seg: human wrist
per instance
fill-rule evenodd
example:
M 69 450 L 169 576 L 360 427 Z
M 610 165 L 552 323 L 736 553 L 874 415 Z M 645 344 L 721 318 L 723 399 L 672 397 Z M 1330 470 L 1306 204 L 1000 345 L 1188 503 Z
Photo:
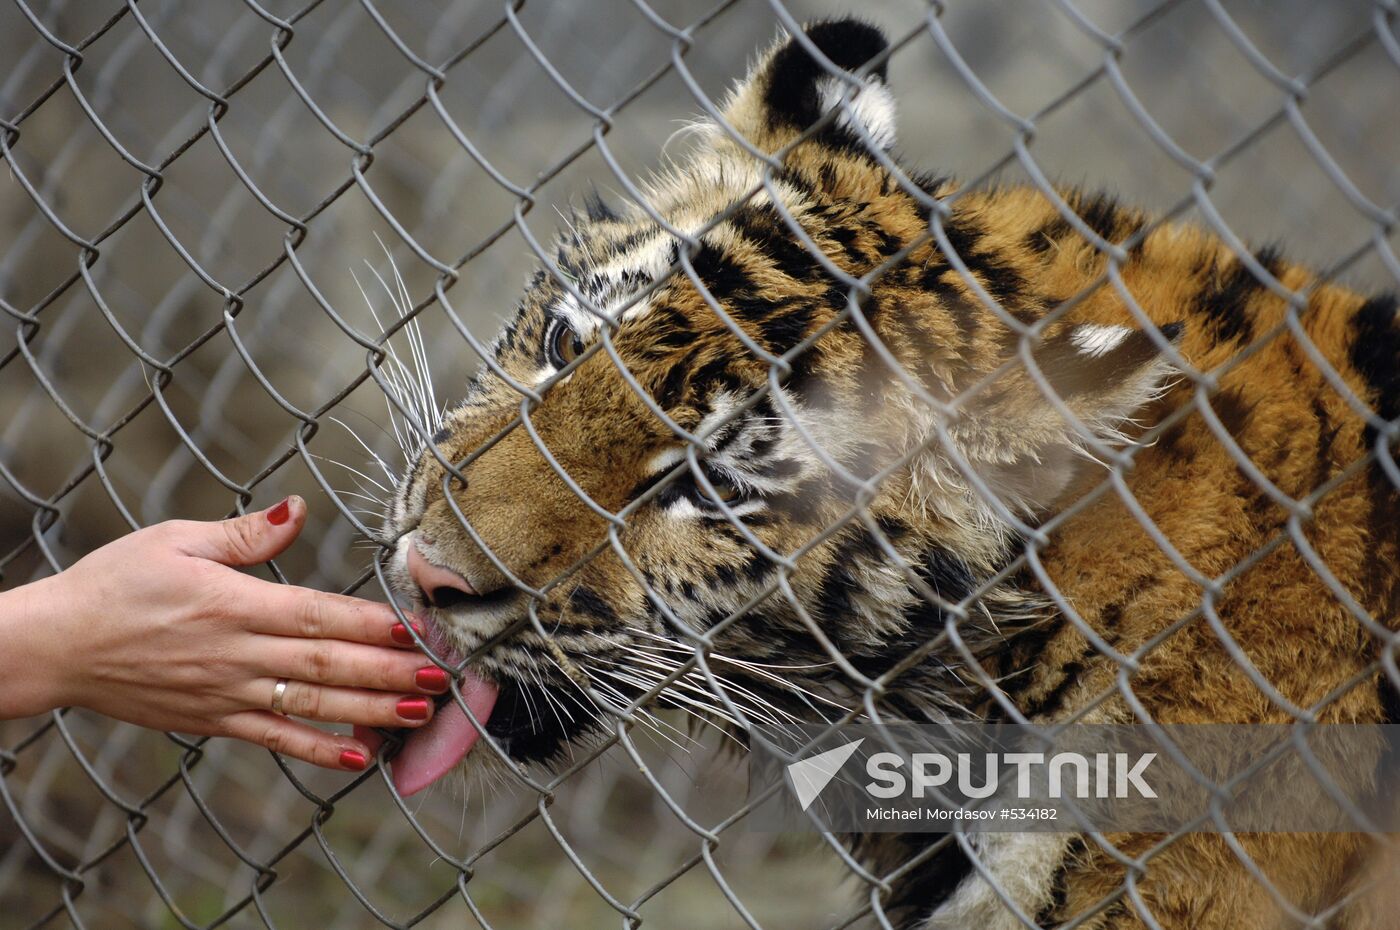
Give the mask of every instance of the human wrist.
M 64 674 L 65 663 L 53 654 L 55 641 L 61 638 L 54 627 L 63 610 L 63 595 L 56 575 L 0 593 L 0 640 L 5 646 L 0 652 L 0 718 L 14 718 L 38 715 L 74 702 Z

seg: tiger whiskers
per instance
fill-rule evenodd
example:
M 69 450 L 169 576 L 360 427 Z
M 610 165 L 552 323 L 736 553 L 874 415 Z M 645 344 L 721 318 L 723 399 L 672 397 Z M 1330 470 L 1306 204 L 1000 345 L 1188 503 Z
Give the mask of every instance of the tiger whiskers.
M 600 676 L 605 670 L 585 669 L 595 687 L 611 696 L 623 709 L 632 708 L 633 719 L 647 727 L 657 736 L 689 753 L 689 747 L 681 746 L 666 734 L 661 732 L 660 727 L 664 727 L 689 743 L 698 744 L 693 736 L 666 722 L 642 705 L 636 705 L 636 696 L 630 696 L 613 683 Z M 743 746 L 726 728 L 720 726 L 710 717 L 680 703 L 670 702 L 671 708 L 685 713 L 692 722 L 711 727 L 737 744 Z M 635 689 L 638 685 L 623 681 Z M 651 687 L 643 687 L 642 692 L 648 691 Z
M 737 701 L 733 695 L 726 695 L 728 701 L 723 701 L 709 688 L 703 674 L 692 669 L 675 678 L 674 672 L 646 664 L 637 664 L 595 659 L 611 667 L 595 669 L 600 673 L 637 688 L 645 693 L 666 682 L 655 698 L 660 702 L 710 715 L 746 730 L 751 725 L 749 717 L 761 723 L 777 726 L 783 722 L 775 713 L 790 716 L 783 710 L 746 700 L 742 694 Z
M 729 703 L 734 704 L 739 712 L 759 718 L 762 722 L 779 723 L 774 714 L 779 714 L 792 720 L 797 719 L 781 709 L 768 704 L 752 692 L 721 676 L 714 676 L 714 684 L 725 690 Z M 725 703 L 711 685 L 711 679 L 699 668 L 690 668 L 671 684 L 692 693 Z M 636 650 L 631 653 L 632 660 L 641 663 L 642 669 L 661 680 L 671 677 L 684 664 L 664 657 Z M 631 668 L 635 666 L 619 662 L 614 662 L 618 667 Z M 734 700 L 737 693 L 739 700 Z
M 391 485 L 397 484 L 400 476 L 396 470 L 390 467 L 383 457 L 378 454 L 372 447 L 368 445 L 360 435 L 340 418 L 332 416 L 328 418 L 347 432 L 364 451 L 370 455 L 373 461 L 381 470 Z M 376 482 L 376 486 L 387 492 L 388 491 Z
M 775 671 L 803 671 L 831 667 L 835 662 L 798 664 L 762 663 L 730 657 L 710 650 L 705 655 L 709 661 L 730 665 L 785 692 L 790 692 L 820 719 L 828 719 L 813 702 L 820 702 L 842 715 L 850 709 L 842 704 L 779 675 Z M 634 654 L 644 654 L 653 658 L 663 658 L 675 668 L 684 663 L 668 653 L 691 657 L 696 654 L 693 649 L 646 630 L 629 628 L 629 634 L 649 640 L 644 644 L 620 643 L 612 644 Z M 760 699 L 725 676 L 715 675 L 725 688 L 733 688 L 754 698 Z M 702 677 L 705 673 L 695 668 Z
M 431 433 L 441 425 L 448 406 L 438 404 L 425 340 L 404 279 L 390 250 L 376 233 L 377 240 L 391 268 L 392 284 L 366 259 L 365 264 L 388 298 L 400 325 L 395 337 L 401 333 L 407 345 L 408 363 L 404 361 L 372 299 L 352 267 L 350 273 L 380 334 L 385 364 L 378 368 L 388 417 L 388 430 L 376 423 L 375 427 L 393 440 L 403 464 L 397 468 L 353 427 L 337 416 L 328 418 L 344 430 L 369 455 L 371 463 L 382 473 L 388 485 L 347 464 L 330 458 L 319 457 L 348 471 L 354 476 L 363 498 L 385 508 L 394 488 L 401 479 L 403 467 L 414 459 Z M 381 493 L 376 494 L 360 480 L 367 482 Z
M 372 493 L 361 481 L 366 482 L 386 494 L 391 493 L 383 485 L 376 481 L 364 472 L 348 464 L 326 456 L 313 453 L 311 457 L 316 460 L 323 461 L 341 468 L 345 470 L 351 474 L 360 490 L 359 495 L 377 503 L 384 504 L 384 499 Z M 343 492 L 353 494 L 358 492 Z
M 561 688 L 561 693 L 572 701 L 591 718 L 596 720 L 606 715 L 626 716 L 625 710 L 633 701 L 608 682 L 589 674 L 590 684 L 618 703 L 618 707 L 607 710 L 599 706 L 596 699 L 565 672 L 563 676 L 570 687 Z M 693 742 L 690 737 L 677 728 L 658 717 L 644 707 L 636 707 L 633 712 L 632 719 L 646 729 L 650 735 L 662 739 L 688 753 L 690 747 L 682 746 L 662 729 L 670 730 L 680 738 Z M 591 706 L 585 706 L 578 696 L 585 698 Z M 558 660 L 551 657 L 551 661 L 559 667 Z M 560 666 L 561 674 L 565 670 Z M 587 674 L 589 669 L 583 668 Z
M 621 660 L 593 655 L 586 661 L 600 665 L 596 670 L 583 665 L 591 680 L 600 681 L 600 674 L 646 693 L 661 687 L 654 700 L 688 714 L 694 722 L 710 725 L 729 736 L 733 735 L 714 721 L 719 720 L 739 729 L 747 729 L 754 723 L 776 726 L 804 722 L 797 715 L 710 667 L 699 668 L 695 651 L 646 630 L 628 627 L 624 634 L 648 640 L 640 644 L 590 631 L 591 635 L 622 656 Z M 813 702 L 819 702 L 835 710 L 838 716 L 848 712 L 844 706 L 775 674 L 770 669 L 822 668 L 831 663 L 765 666 L 708 652 L 707 661 L 728 663 L 765 686 L 792 695 L 801 702 L 816 720 L 828 721 L 832 718 Z
M 425 341 L 404 280 L 391 253 L 383 241 L 376 236 L 390 265 L 393 285 L 366 259 L 365 266 L 378 282 L 391 303 L 408 347 L 410 366 L 403 361 L 390 337 L 379 343 L 388 364 L 379 369 L 386 392 L 385 401 L 394 438 L 405 460 L 410 460 L 427 440 L 427 435 L 441 424 L 447 407 L 438 405 Z M 389 332 L 355 271 L 351 268 L 351 276 L 360 292 L 381 335 Z
M 617 715 L 633 721 L 643 727 L 648 736 L 662 740 L 689 754 L 690 747 L 677 742 L 677 738 L 693 743 L 697 743 L 693 738 L 673 725 L 668 723 L 644 707 L 638 706 L 628 712 L 624 709 L 632 705 L 633 700 L 613 684 L 589 672 L 593 687 L 603 692 L 620 706 L 613 712 Z M 676 735 L 670 735 L 667 730 Z
M 529 670 L 546 705 L 553 715 L 561 731 L 568 732 L 559 711 L 563 710 L 565 715 L 573 722 L 573 718 L 566 708 L 562 708 L 562 702 L 557 702 L 551 693 L 551 689 L 546 688 L 537 668 L 531 664 Z M 571 740 L 564 743 L 572 762 L 574 756 Z M 537 715 L 529 695 L 529 689 L 525 689 L 524 694 L 532 709 L 532 716 Z

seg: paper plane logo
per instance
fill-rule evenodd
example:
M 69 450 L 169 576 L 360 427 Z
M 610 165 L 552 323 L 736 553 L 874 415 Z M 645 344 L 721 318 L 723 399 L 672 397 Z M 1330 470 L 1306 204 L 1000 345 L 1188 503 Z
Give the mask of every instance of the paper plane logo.
M 823 752 L 787 766 L 788 776 L 803 811 L 807 810 L 810 805 L 826 787 L 863 742 L 862 738 L 836 748 Z

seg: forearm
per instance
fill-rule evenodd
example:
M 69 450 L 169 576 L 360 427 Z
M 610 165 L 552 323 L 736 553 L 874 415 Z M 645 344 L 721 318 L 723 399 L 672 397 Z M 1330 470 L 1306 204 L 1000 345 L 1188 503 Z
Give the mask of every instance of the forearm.
M 61 599 L 56 599 L 55 579 L 49 578 L 0 593 L 0 720 L 38 715 L 62 706 L 59 684 L 61 671 L 51 655 L 54 612 L 62 609 Z

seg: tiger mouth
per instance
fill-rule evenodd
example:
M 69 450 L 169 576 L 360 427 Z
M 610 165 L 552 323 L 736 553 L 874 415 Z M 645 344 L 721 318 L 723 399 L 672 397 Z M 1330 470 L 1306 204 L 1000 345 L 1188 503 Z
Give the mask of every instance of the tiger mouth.
M 421 728 L 403 731 L 403 743 L 390 764 L 394 786 L 402 796 L 410 796 L 433 784 L 459 764 L 473 750 L 481 735 L 472 717 L 490 732 L 490 724 L 501 690 L 498 684 L 468 668 L 463 670 L 458 680 L 461 702 L 451 695 L 441 702 L 431 720 Z
M 455 610 L 472 609 L 479 610 L 496 608 L 510 603 L 516 599 L 519 592 L 510 585 L 504 585 L 494 590 L 483 593 L 466 593 L 454 588 L 440 587 L 428 592 L 423 592 L 428 602 L 438 609 L 450 612 Z
M 524 680 L 483 660 L 463 667 L 457 682 L 461 700 L 449 693 L 441 698 L 432 719 L 421 728 L 398 730 L 403 742 L 389 763 L 394 787 L 404 798 L 425 790 L 461 764 L 476 748 L 483 730 L 502 752 L 516 763 L 549 762 L 558 756 L 566 744 L 588 732 L 595 719 L 583 711 L 582 703 L 567 694 L 568 687 Z M 462 666 L 463 659 L 430 611 L 424 615 L 424 642 L 441 661 L 453 667 Z

